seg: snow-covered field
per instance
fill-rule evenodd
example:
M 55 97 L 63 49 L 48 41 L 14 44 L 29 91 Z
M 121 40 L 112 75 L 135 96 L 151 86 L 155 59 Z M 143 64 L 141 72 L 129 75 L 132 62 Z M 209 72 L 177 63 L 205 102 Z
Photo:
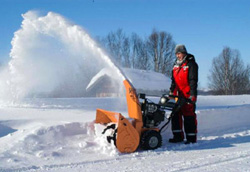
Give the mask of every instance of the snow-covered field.
M 171 135 L 169 128 L 163 134 L 164 140 L 162 148 L 152 151 L 146 151 L 138 150 L 137 152 L 129 154 L 121 154 L 114 147 L 107 144 L 104 139 L 95 134 L 95 129 L 99 128 L 94 123 L 96 107 L 114 111 L 121 112 L 126 116 L 126 102 L 124 99 L 112 98 L 88 98 L 66 99 L 27 99 L 21 102 L 10 103 L 2 102 L 0 106 L 0 171 L 55 171 L 59 172 L 90 171 L 143 171 L 208 171 L 250 171 L 250 95 L 243 95 L 239 96 L 200 96 L 197 105 L 198 127 L 198 143 L 190 145 L 178 144 L 171 144 L 166 141 Z M 151 100 L 158 101 L 158 97 Z

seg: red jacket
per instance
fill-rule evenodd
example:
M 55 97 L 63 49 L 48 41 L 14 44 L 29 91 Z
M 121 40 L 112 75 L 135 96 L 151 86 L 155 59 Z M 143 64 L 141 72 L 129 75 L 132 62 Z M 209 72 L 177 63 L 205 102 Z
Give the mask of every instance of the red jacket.
M 193 55 L 189 54 L 187 54 L 187 56 L 185 60 L 181 65 L 177 65 L 177 63 L 175 63 L 173 68 L 172 75 L 172 81 L 170 89 L 170 91 L 174 93 L 174 95 L 182 96 L 186 98 L 190 98 L 188 97 L 193 96 L 197 97 L 197 93 L 198 77 L 198 66 Z

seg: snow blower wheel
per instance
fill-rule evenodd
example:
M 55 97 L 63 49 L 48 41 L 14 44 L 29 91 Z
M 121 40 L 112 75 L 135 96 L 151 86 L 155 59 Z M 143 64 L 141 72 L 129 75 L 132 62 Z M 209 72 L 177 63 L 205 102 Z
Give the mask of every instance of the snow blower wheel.
M 159 132 L 158 132 L 154 130 L 149 130 L 144 132 L 141 138 L 141 148 L 145 150 L 152 150 L 157 148 L 161 146 L 162 144 L 162 138 Z

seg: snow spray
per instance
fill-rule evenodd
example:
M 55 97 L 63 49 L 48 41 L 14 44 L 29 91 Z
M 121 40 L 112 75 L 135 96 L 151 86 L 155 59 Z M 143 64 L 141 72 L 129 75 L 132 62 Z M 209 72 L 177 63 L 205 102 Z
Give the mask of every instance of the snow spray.
M 111 68 L 114 73 L 113 78 L 122 81 L 126 78 L 125 77 L 108 56 L 89 35 L 86 31 L 79 26 L 73 24 L 60 15 L 52 12 L 50 12 L 45 16 L 39 16 L 38 12 L 30 11 L 22 15 L 23 17 L 21 28 L 15 33 L 11 43 L 12 47 L 10 54 L 11 59 L 7 67 L 0 75 L 1 79 L 0 84 L 1 89 L 0 96 L 3 97 L 10 97 L 18 99 L 35 95 L 56 97 L 61 95 L 76 96 L 80 94 L 86 87 L 91 78 L 99 71 L 103 68 L 107 67 Z

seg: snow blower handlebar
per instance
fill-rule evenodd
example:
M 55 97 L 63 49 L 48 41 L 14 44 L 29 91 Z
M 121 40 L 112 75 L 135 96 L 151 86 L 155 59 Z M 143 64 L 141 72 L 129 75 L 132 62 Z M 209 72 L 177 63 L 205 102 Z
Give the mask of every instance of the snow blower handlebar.
M 179 103 L 183 103 L 183 104 L 187 103 L 194 104 L 194 102 L 190 99 L 178 96 L 163 94 L 160 100 L 159 104 L 163 105 L 169 101 L 169 100 L 174 99 L 177 103 L 178 101 L 177 105 Z
M 168 121 L 160 128 L 160 132 L 168 125 L 174 115 L 175 115 L 179 112 L 183 105 L 187 104 L 185 103 L 189 103 L 193 104 L 193 102 L 189 99 L 183 97 L 177 96 L 170 95 L 172 96 L 167 95 L 163 95 L 160 100 L 159 104 L 165 108 L 169 108 L 170 103 L 169 100 L 171 99 L 175 99 L 176 102 L 170 105 L 174 105 L 172 107 L 172 111 L 169 117 L 168 116 Z

